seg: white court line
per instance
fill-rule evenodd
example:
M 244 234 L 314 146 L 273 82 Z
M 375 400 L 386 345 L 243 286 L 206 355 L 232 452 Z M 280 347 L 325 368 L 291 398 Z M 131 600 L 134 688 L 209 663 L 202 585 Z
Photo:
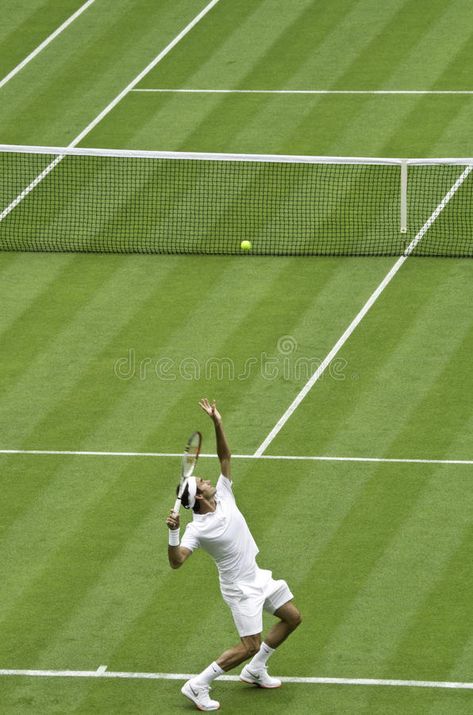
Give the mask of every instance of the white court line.
M 300 404 L 323 373 L 387 286 L 402 266 L 459 188 L 473 169 L 473 165 L 469 165 L 463 172 L 447 193 L 406 249 L 403 255 L 396 262 L 378 286 L 320 365 L 307 382 L 256 451 L 254 456 L 261 456 Z
M 389 463 L 406 464 L 473 465 L 473 460 L 451 459 L 396 458 L 328 456 L 278 455 L 233 454 L 231 459 L 252 460 L 314 461 L 333 462 Z M 0 449 L 0 455 L 28 455 L 51 456 L 86 456 L 109 457 L 134 457 L 157 458 L 182 458 L 182 453 L 178 453 L 118 451 L 85 451 L 63 450 L 35 450 L 13 449 Z M 216 459 L 218 454 L 199 454 L 199 458 L 207 458 Z
M 322 90 L 267 90 L 245 89 L 204 89 L 182 88 L 134 88 L 134 92 L 168 93 L 223 94 L 247 94 L 304 95 L 473 95 L 473 90 Z
M 96 1 L 94 0 L 88 0 L 60 26 L 51 34 L 47 38 L 0 81 L 0 89 L 5 85 L 16 75 L 30 62 L 73 22 L 91 5 Z
M 168 54 L 220 0 L 211 0 L 193 20 L 189 22 L 186 26 L 123 90 L 84 128 L 72 141 L 67 148 L 72 148 L 79 144 L 120 101 Z M 0 213 L 0 222 L 9 215 L 14 208 L 47 176 L 64 157 L 64 155 L 59 155 Z
M 473 683 L 467 682 L 443 681 L 428 681 L 389 679 L 306 677 L 279 676 L 283 682 L 288 683 L 324 685 L 324 684 L 343 685 L 368 686 L 413 687 L 424 688 L 461 689 L 473 690 Z M 187 680 L 196 674 L 172 673 L 150 673 L 110 671 L 103 670 L 102 666 L 96 670 L 86 671 L 64 670 L 34 670 L 0 669 L 0 676 L 82 678 L 105 678 L 157 680 Z M 224 675 L 217 679 L 221 681 L 239 682 L 239 676 Z
M 58 155 L 24 190 L 0 213 L 0 222 L 20 203 L 57 165 L 63 159 L 65 155 Z

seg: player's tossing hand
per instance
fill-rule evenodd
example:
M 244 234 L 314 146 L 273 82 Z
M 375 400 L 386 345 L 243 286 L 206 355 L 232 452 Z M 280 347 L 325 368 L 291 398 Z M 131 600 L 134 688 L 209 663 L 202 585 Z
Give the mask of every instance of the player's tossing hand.
M 174 530 L 179 529 L 180 523 L 179 515 L 173 514 L 175 513 L 171 510 L 170 514 L 169 515 L 166 520 L 166 523 L 169 529 Z
M 203 411 L 207 413 L 209 417 L 213 420 L 214 423 L 221 423 L 222 417 L 217 409 L 216 402 L 214 399 L 211 404 L 207 398 L 203 398 L 198 402 Z

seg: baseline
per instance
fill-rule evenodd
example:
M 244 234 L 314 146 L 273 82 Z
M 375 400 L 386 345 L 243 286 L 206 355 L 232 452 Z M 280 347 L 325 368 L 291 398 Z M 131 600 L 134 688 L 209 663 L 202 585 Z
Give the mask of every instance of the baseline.
M 108 671 L 105 666 L 100 666 L 97 670 L 85 671 L 63 670 L 36 670 L 0 669 L 0 676 L 41 677 L 55 677 L 70 678 L 74 677 L 91 678 L 165 680 L 187 680 L 195 676 L 195 674 L 172 673 L 151 673 Z M 279 676 L 283 682 L 289 683 L 322 685 L 326 684 L 361 686 L 380 686 L 403 687 L 457 689 L 473 690 L 473 682 L 435 681 L 388 679 L 348 678 L 304 677 Z M 219 681 L 239 682 L 239 676 L 224 675 L 219 677 Z

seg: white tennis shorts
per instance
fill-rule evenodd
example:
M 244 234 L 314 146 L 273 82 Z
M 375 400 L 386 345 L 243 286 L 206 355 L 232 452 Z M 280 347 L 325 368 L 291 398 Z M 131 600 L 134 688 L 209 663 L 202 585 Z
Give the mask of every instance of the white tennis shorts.
M 289 601 L 294 598 L 285 580 L 273 580 L 271 571 L 258 568 L 254 581 L 234 584 L 228 587 L 221 583 L 222 595 L 226 603 L 230 607 L 237 630 L 240 637 L 259 634 L 263 631 L 263 610 L 272 614 Z

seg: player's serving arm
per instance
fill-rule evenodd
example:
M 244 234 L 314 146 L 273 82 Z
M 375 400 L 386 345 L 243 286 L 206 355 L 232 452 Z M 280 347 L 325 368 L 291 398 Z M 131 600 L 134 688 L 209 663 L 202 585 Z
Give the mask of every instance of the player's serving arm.
M 215 404 L 204 398 L 198 403 L 214 423 L 221 474 L 215 488 L 210 481 L 195 477 L 189 477 L 182 494 L 182 505 L 193 512 L 193 519 L 187 526 L 181 542 L 179 534 L 179 517 L 172 513 L 168 516 L 169 538 L 168 556 L 171 568 L 179 568 L 190 555 L 199 547 L 206 551 L 216 562 L 223 599 L 231 609 L 240 642 L 227 650 L 199 674 L 186 682 L 181 691 L 203 711 L 217 710 L 220 704 L 209 697 L 210 683 L 219 676 L 251 658 L 239 675 L 242 681 L 264 688 L 278 688 L 282 682 L 267 673 L 267 662 L 274 651 L 300 624 L 302 617 L 292 601 L 293 596 L 286 582 L 273 579 L 271 571 L 260 569 L 256 562 L 258 549 L 244 517 L 238 509 L 233 493 L 230 468 L 231 455 L 222 425 L 222 418 Z M 262 641 L 262 617 L 264 609 L 279 619 Z

